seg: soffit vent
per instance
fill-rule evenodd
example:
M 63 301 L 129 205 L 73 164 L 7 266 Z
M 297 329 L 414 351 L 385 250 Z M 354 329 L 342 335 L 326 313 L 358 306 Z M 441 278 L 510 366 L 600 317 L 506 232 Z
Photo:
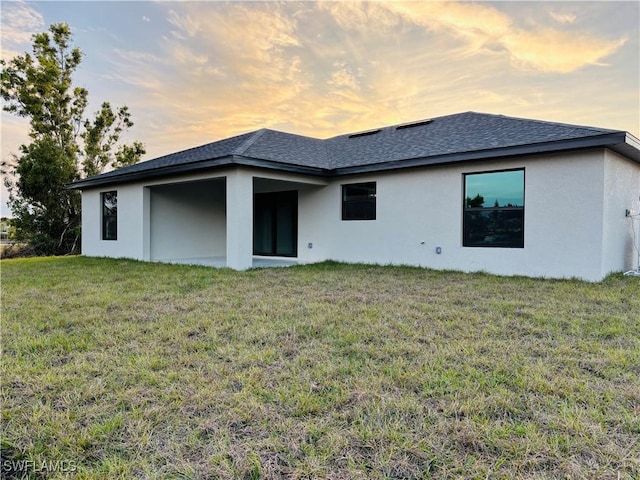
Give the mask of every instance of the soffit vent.
M 352 134 L 347 137 L 350 138 L 355 138 L 367 136 L 376 134 L 380 132 L 381 130 L 382 129 L 377 129 L 375 130 L 368 131 Z
M 429 120 L 424 120 L 416 122 L 409 123 L 397 126 L 395 130 L 400 130 L 410 128 L 426 125 L 431 123 L 434 121 L 431 119 L 427 119 Z

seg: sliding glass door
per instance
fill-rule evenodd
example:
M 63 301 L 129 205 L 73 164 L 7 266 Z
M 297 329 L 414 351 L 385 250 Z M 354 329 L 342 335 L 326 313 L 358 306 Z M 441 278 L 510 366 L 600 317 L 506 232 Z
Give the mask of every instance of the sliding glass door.
M 254 231 L 253 235 L 254 255 L 297 257 L 297 230 L 298 200 L 297 191 L 282 192 L 260 193 L 254 195 Z

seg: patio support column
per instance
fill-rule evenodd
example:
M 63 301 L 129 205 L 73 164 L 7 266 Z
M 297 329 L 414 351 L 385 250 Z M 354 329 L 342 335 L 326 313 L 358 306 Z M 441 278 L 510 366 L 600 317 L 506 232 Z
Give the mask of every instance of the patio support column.
M 245 270 L 252 267 L 253 245 L 253 178 L 251 174 L 240 169 L 233 171 L 226 176 L 226 255 L 227 267 L 237 270 Z
M 150 187 L 143 187 L 142 198 L 142 240 L 143 244 L 142 253 L 142 259 L 145 261 L 150 261 L 151 257 L 150 256 Z

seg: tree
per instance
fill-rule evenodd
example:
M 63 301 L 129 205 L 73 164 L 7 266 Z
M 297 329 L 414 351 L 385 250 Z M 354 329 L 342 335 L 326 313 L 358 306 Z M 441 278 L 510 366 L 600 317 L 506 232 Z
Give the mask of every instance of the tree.
M 466 203 L 468 208 L 479 208 L 483 206 L 484 204 L 484 197 L 479 194 L 472 198 L 471 197 L 467 197 L 466 199 Z
M 31 143 L 20 146 L 19 154 L 2 163 L 2 170 L 9 193 L 9 205 L 14 215 L 13 224 L 19 237 L 28 242 L 37 254 L 66 254 L 78 251 L 80 230 L 80 195 L 76 190 L 66 190 L 65 185 L 78 179 L 97 174 L 110 167 L 117 168 L 137 163 L 145 152 L 143 144 L 137 141 L 130 145 L 119 145 L 121 134 L 133 126 L 127 105 L 114 110 L 108 102 L 104 102 L 92 120 L 85 117 L 85 111 L 88 105 L 88 92 L 85 88 L 73 86 L 72 77 L 79 66 L 83 55 L 80 49 L 71 45 L 72 37 L 70 27 L 65 23 L 51 25 L 48 31 L 33 36 L 32 54 L 19 55 L 8 61 L 1 60 L 0 90 L 5 103 L 3 110 L 29 119 Z

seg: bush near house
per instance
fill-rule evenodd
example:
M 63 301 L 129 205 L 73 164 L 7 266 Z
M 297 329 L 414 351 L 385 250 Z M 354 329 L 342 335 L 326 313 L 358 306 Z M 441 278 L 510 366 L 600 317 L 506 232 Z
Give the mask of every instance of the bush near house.
M 16 237 L 16 230 L 12 223 L 13 218 L 3 217 L 0 220 L 0 258 L 6 258 L 27 257 L 35 255 L 33 249 L 28 245 Z
M 243 272 L 109 259 L 71 258 L 2 260 L 2 344 L 3 458 L 32 461 L 22 472 L 34 478 L 328 478 L 336 479 L 393 478 L 588 478 L 631 479 L 640 476 L 640 279 L 615 275 L 597 284 L 430 271 L 415 268 L 328 264 Z

